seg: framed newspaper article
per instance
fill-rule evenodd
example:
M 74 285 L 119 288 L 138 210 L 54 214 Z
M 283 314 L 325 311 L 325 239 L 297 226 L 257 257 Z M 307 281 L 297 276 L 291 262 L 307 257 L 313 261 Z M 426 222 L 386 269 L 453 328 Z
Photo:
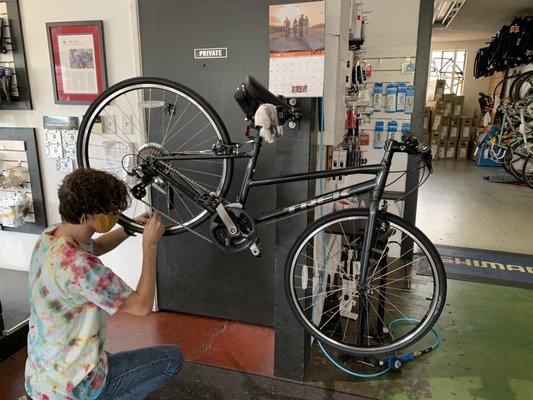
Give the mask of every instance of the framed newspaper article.
M 107 88 L 106 68 L 104 47 L 103 24 L 99 21 L 55 22 L 46 24 L 51 64 L 55 100 L 55 104 L 90 104 L 101 92 Z

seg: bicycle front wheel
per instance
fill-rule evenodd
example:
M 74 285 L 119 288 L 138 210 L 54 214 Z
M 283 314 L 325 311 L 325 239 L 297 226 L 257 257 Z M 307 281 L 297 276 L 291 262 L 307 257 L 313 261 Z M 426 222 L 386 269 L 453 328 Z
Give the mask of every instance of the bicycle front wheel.
M 179 152 L 193 154 L 212 155 L 214 143 L 230 144 L 230 139 L 223 123 L 218 115 L 202 97 L 187 87 L 166 79 L 147 77 L 138 77 L 119 82 L 102 93 L 91 105 L 84 116 L 80 127 L 77 148 L 78 163 L 80 167 L 97 169 L 109 172 L 125 182 L 130 190 L 142 180 L 136 176 L 128 173 L 152 157 L 163 156 Z M 205 221 L 208 216 L 207 212 L 191 199 L 163 180 L 153 179 L 142 198 L 132 196 L 133 200 L 132 206 L 121 216 L 120 223 L 135 232 L 143 232 L 143 225 L 135 222 L 133 217 L 147 208 L 153 208 L 161 213 L 165 222 L 165 235 L 176 234 L 192 228 Z M 203 192 L 216 194 L 222 197 L 226 196 L 231 180 L 233 164 L 232 159 L 193 159 L 168 161 L 169 167 L 178 172 L 180 177 Z
M 407 347 L 422 338 L 435 324 L 444 306 L 446 294 L 446 279 L 442 261 L 435 247 L 421 231 L 400 218 L 388 213 L 378 213 L 375 228 L 372 236 L 370 261 L 363 292 L 359 292 L 361 253 L 365 229 L 368 222 L 368 210 L 351 209 L 337 212 L 324 216 L 308 226 L 294 244 L 287 259 L 285 275 L 287 297 L 295 316 L 307 331 L 316 339 L 341 351 L 354 355 L 375 355 L 392 353 Z M 392 333 L 391 326 L 404 320 L 403 330 Z

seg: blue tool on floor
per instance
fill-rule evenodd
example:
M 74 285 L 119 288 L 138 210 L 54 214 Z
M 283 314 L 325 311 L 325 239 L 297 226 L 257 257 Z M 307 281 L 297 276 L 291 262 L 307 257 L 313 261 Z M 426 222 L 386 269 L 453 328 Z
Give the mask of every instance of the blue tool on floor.
M 399 372 L 402 366 L 407 362 L 412 361 L 421 356 L 430 352 L 438 347 L 440 343 L 440 336 L 436 329 L 432 327 L 431 331 L 435 337 L 434 343 L 430 346 L 420 351 L 416 351 L 403 354 L 390 354 L 385 360 L 381 360 L 378 364 L 377 367 L 383 368 L 380 371 L 372 373 L 357 371 L 348 368 L 344 366 L 331 355 L 319 341 L 317 343 L 322 352 L 331 363 L 337 368 L 347 374 L 355 377 L 364 378 L 373 378 L 381 376 L 390 371 L 394 371 Z M 412 318 L 400 318 L 389 322 L 389 333 L 393 338 L 393 326 L 403 323 L 421 322 Z

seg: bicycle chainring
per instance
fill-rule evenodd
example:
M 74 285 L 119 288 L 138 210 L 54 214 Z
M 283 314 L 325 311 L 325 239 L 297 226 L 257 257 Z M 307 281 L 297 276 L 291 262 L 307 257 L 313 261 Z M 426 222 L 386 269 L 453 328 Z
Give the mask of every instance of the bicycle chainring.
M 253 218 L 240 207 L 226 206 L 226 210 L 239 230 L 240 231 L 238 235 L 230 235 L 227 228 L 222 221 L 219 215 L 216 214 L 212 217 L 210 225 L 211 232 L 215 243 L 221 248 L 229 252 L 240 252 L 249 248 L 254 242 L 256 238 L 256 227 Z

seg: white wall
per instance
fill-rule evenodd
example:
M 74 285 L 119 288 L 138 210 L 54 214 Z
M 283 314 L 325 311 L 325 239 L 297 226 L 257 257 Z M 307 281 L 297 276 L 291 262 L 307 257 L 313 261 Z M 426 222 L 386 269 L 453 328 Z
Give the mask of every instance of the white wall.
M 369 87 L 373 88 L 374 82 L 399 82 L 414 83 L 414 74 L 401 74 L 401 65 L 409 56 L 413 62 L 416 55 L 418 35 L 418 23 L 420 0 L 404 0 L 400 2 L 387 2 L 376 0 L 363 0 L 365 16 L 365 36 L 364 51 L 361 55 L 372 68 L 372 76 L 368 78 Z M 397 120 L 398 126 L 397 141 L 401 138 L 401 123 L 411 121 L 411 115 L 402 112 L 388 113 L 383 111 L 372 113 L 369 124 L 362 124 L 361 129 L 370 133 L 370 145 L 362 148 L 369 164 L 380 163 L 384 152 L 382 149 L 374 149 L 374 129 L 376 120 L 385 121 L 385 130 L 389 120 Z M 406 170 L 407 160 L 406 154 L 396 154 L 393 160 L 391 171 Z M 405 176 L 386 188 L 391 191 L 405 191 Z M 350 184 L 368 179 L 369 178 L 358 175 L 346 177 L 346 183 Z M 389 183 L 398 178 L 398 174 L 390 174 Z M 403 210 L 403 204 L 397 203 Z
M 479 112 L 478 94 L 480 92 L 485 92 L 489 89 L 490 77 L 474 79 L 473 72 L 473 68 L 476 54 L 479 48 L 486 46 L 485 40 L 475 40 L 473 41 L 439 42 L 432 42 L 431 46 L 431 50 L 467 50 L 466 61 L 466 65 L 464 73 L 464 93 L 465 99 L 463 111 L 463 115 L 471 116 L 477 108 Z
M 56 171 L 55 162 L 45 157 L 43 142 L 42 117 L 46 115 L 69 116 L 78 116 L 80 119 L 88 106 L 54 105 L 49 54 L 45 23 L 61 21 L 103 20 L 108 80 L 110 85 L 126 78 L 141 75 L 136 0 L 20 0 L 20 5 L 33 110 L 27 111 L 0 111 L 0 127 L 37 127 L 38 146 L 40 159 L 46 210 L 49 224 L 59 222 L 57 192 L 57 188 L 64 175 Z M 24 270 L 28 270 L 29 259 L 37 236 L 0 231 L 0 267 Z M 103 257 L 104 262 L 122 277 L 130 285 L 135 287 L 140 274 L 141 262 L 141 248 L 140 237 L 130 239 L 115 251 Z

